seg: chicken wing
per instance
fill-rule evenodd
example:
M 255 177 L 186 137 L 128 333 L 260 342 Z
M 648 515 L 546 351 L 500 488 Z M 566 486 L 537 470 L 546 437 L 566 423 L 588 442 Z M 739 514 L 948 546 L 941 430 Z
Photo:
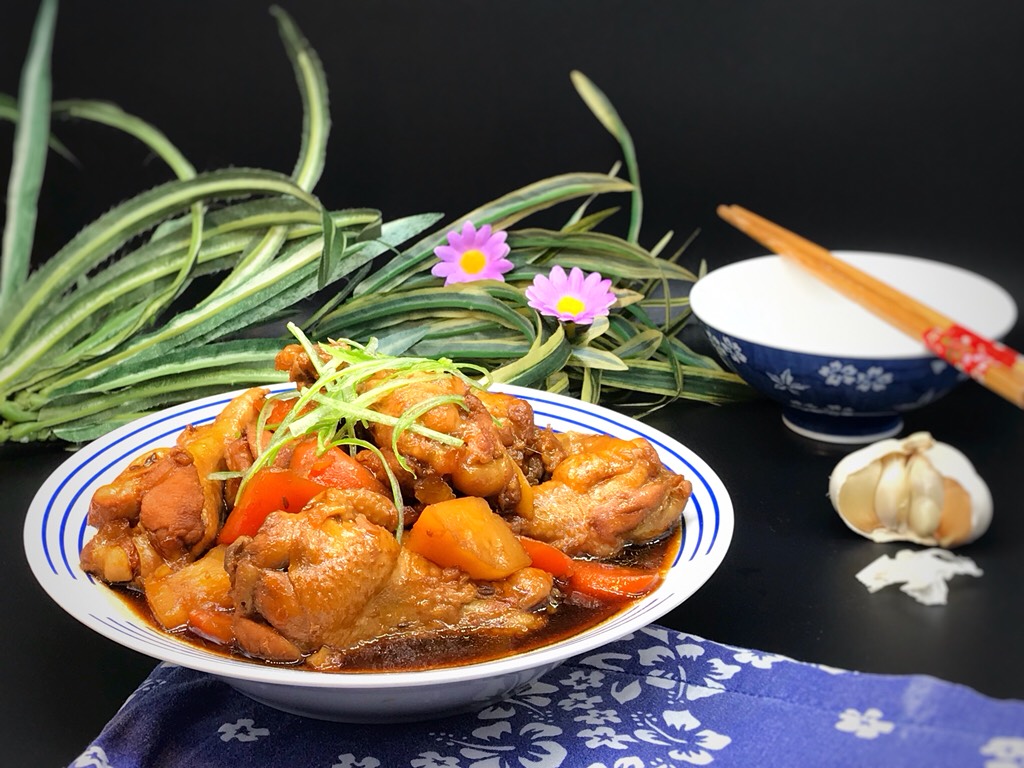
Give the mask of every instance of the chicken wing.
M 567 456 L 553 468 L 550 478 L 533 489 L 533 513 L 531 518 L 516 517 L 509 521 L 518 533 L 550 543 L 571 556 L 613 557 L 629 545 L 657 540 L 675 528 L 692 489 L 691 482 L 665 468 L 653 446 L 643 438 L 627 440 L 601 435 L 590 435 L 570 432 L 558 435 Z

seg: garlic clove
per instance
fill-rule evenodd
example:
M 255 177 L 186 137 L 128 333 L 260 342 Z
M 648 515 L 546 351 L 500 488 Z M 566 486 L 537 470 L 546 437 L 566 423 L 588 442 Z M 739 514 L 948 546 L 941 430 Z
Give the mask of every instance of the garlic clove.
M 906 469 L 906 457 L 900 453 L 892 453 L 880 459 L 881 469 L 880 477 L 874 493 L 874 508 L 881 525 L 890 530 L 899 531 L 905 529 L 911 497 L 909 479 Z
M 910 541 L 924 545 L 950 548 L 968 543 L 984 533 L 990 525 L 992 513 L 991 493 L 966 456 L 951 446 L 938 442 L 927 432 L 917 432 L 902 440 L 888 439 L 864 447 L 844 457 L 835 467 L 829 481 L 829 496 L 836 511 L 852 530 L 875 541 Z
M 830 493 L 844 510 L 846 522 L 859 532 L 865 533 L 882 526 L 874 509 L 874 497 L 882 469 L 881 462 L 871 462 L 865 466 L 847 475 L 843 483 L 834 489 L 830 489 Z
M 909 512 L 907 520 L 908 527 L 919 536 L 932 536 L 937 529 L 941 521 L 945 499 L 943 478 L 923 453 L 918 452 L 911 455 L 906 464 L 906 475 L 909 486 L 910 496 Z

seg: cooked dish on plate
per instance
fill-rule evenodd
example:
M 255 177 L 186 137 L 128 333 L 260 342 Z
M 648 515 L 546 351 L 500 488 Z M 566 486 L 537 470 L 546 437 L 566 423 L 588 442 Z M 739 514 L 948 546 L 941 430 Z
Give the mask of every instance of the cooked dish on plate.
M 480 372 L 445 361 L 390 357 L 351 342 L 312 344 L 299 334 L 300 343 L 287 346 L 277 355 L 277 368 L 288 371 L 297 388 L 280 393 L 257 387 L 235 397 L 212 422 L 185 428 L 171 447 L 156 448 L 134 458 L 112 482 L 95 490 L 87 519 L 95 530 L 81 551 L 82 569 L 116 588 L 159 627 L 200 644 L 251 660 L 330 671 L 414 670 L 480 661 L 543 645 L 596 624 L 657 587 L 692 488 L 687 478 L 666 468 L 647 439 L 555 431 L 536 423 L 530 403 L 513 395 L 489 391 L 469 374 Z

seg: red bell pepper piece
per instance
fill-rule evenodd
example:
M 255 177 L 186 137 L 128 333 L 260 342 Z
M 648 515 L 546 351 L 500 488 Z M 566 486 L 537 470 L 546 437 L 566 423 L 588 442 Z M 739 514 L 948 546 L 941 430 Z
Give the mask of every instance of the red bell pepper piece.
M 254 536 L 270 512 L 280 510 L 297 512 L 322 491 L 326 487 L 289 469 L 269 467 L 257 471 L 245 485 L 234 507 L 228 516 L 218 536 L 218 544 L 228 545 L 242 535 Z

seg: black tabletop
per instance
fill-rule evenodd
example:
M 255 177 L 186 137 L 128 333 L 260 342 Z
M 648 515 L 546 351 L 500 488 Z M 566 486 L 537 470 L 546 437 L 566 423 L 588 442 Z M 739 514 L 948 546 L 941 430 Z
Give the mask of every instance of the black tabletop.
M 580 68 L 608 94 L 634 135 L 645 192 L 644 244 L 651 247 L 670 228 L 681 238 L 702 230 L 680 261 L 690 268 L 705 260 L 713 268 L 761 251 L 714 217 L 717 203 L 739 203 L 832 248 L 914 254 L 968 267 L 1002 284 L 1024 306 L 1020 234 L 1024 49 L 1024 5 L 1010 0 L 966 4 L 952 0 L 871 0 L 850 4 L 800 0 L 779 4 L 519 0 L 515 3 L 415 2 L 335 3 L 295 0 L 283 4 L 321 55 L 331 85 L 333 128 L 327 168 L 316 193 L 331 207 L 377 205 L 388 218 L 434 209 L 456 216 L 521 185 L 568 170 L 606 171 L 621 155 L 618 147 L 575 96 L 567 73 Z M 699 453 L 723 479 L 735 506 L 735 536 L 724 562 L 708 583 L 662 622 L 716 641 L 865 672 L 934 675 L 996 697 L 1024 698 L 1024 516 L 1021 501 L 1024 413 L 971 382 L 940 401 L 907 416 L 905 432 L 924 429 L 966 453 L 991 488 L 996 508 L 990 531 L 963 550 L 985 575 L 952 579 L 948 605 L 924 607 L 892 586 L 872 595 L 854 577 L 863 566 L 902 545 L 878 545 L 849 532 L 827 501 L 828 475 L 845 450 L 799 438 L 783 426 L 777 406 L 762 400 L 716 407 L 680 400 L 645 419 Z M 148 3 L 61 4 L 54 53 L 54 98 L 106 98 L 158 125 L 202 171 L 234 165 L 290 171 L 297 151 L 301 106 L 272 18 L 251 1 Z M 5 508 L 0 516 L 0 558 L 6 577 L 0 593 L 0 747 L 5 765 L 60 766 L 73 760 L 157 663 L 88 631 L 56 606 L 31 577 L 22 546 L 23 513 L 42 482 L 67 455 L 60 445 L 2 445 L 0 469 Z M 40 205 L 36 252 L 43 259 L 116 202 L 167 178 L 166 170 L 139 146 L 96 126 L 62 123 L 54 128 L 78 161 L 50 160 Z M 15 3 L 0 22 L 0 92 L 15 94 L 36 4 Z M 1024 326 L 1020 322 L 1007 341 L 1024 349 Z M 10 147 L 11 127 L 1 122 L 0 146 Z

